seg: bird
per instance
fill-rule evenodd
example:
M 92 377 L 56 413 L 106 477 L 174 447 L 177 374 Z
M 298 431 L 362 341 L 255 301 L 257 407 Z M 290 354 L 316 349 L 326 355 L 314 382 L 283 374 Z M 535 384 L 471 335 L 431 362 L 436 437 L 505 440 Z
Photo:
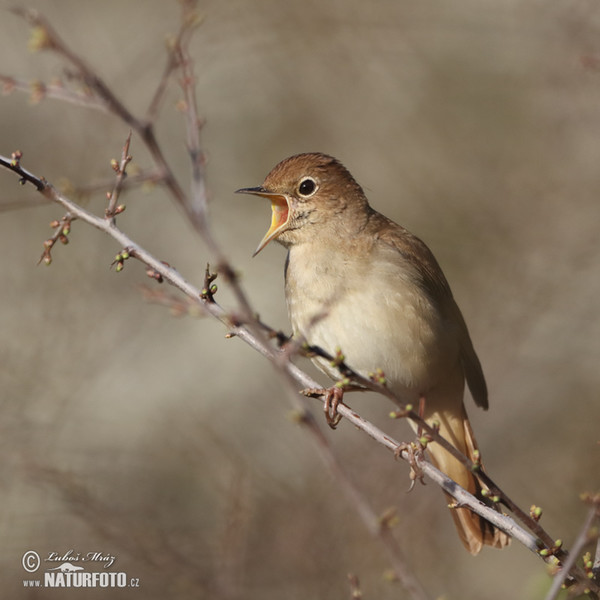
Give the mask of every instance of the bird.
M 294 337 L 333 355 L 341 351 L 345 363 L 355 372 L 366 377 L 378 370 L 383 371 L 387 386 L 401 402 L 420 407 L 427 423 L 439 428 L 440 435 L 471 460 L 480 462 L 479 450 L 464 405 L 465 381 L 477 406 L 488 410 L 488 393 L 483 371 L 464 319 L 439 264 L 426 244 L 406 229 L 372 208 L 362 188 L 339 160 L 326 154 L 314 152 L 294 155 L 276 164 L 259 187 L 241 188 L 237 192 L 267 198 L 271 203 L 271 225 L 255 251 L 254 256 L 274 239 L 288 250 L 285 265 L 285 295 Z M 509 543 L 509 536 L 465 507 L 453 507 L 451 513 L 460 538 L 467 550 L 476 556 L 485 544 L 500 549 Z M 473 473 L 439 444 L 433 442 L 426 445 L 432 463 L 463 488 L 482 499 L 481 485 Z M 312 359 L 319 369 L 335 381 L 341 377 L 331 360 L 318 354 Z M 415 431 L 419 427 L 409 420 Z

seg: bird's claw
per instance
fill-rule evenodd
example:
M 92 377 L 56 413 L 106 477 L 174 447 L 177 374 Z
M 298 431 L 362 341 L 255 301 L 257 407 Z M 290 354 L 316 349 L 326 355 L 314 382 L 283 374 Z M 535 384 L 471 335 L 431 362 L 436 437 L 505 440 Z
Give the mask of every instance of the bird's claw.
M 319 397 L 324 396 L 324 410 L 326 421 L 330 428 L 335 429 L 343 417 L 338 411 L 338 406 L 342 403 L 344 392 L 343 388 L 338 386 L 333 386 L 325 389 L 319 388 L 310 388 L 302 390 L 303 395 L 311 397 Z
M 421 484 L 425 485 L 424 474 L 418 463 L 418 459 L 422 458 L 423 452 L 421 447 L 413 443 L 410 444 L 406 443 L 401 443 L 395 449 L 394 454 L 396 458 L 400 458 L 402 453 L 406 451 L 408 458 L 408 462 L 410 466 L 410 475 L 411 483 L 407 493 L 413 490 L 417 479 Z

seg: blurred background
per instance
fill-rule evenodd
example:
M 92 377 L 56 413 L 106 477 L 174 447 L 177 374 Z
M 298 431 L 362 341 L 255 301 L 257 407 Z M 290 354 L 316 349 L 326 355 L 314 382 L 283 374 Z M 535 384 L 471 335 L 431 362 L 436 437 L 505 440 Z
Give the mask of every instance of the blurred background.
M 466 401 L 489 473 L 524 508 L 541 504 L 549 533 L 571 544 L 587 512 L 578 495 L 600 487 L 600 232 L 600 7 L 590 0 L 539 2 L 350 0 L 206 0 L 199 5 L 204 21 L 191 46 L 194 58 L 214 227 L 258 313 L 271 325 L 289 332 L 283 292 L 284 249 L 272 244 L 253 261 L 251 255 L 270 222 L 268 202 L 232 194 L 239 187 L 258 185 L 276 162 L 297 152 L 319 150 L 340 158 L 365 189 L 374 206 L 427 241 L 443 267 L 467 321 L 489 383 L 491 406 L 487 414 Z M 23 589 L 22 553 L 102 552 L 116 556 L 115 570 L 139 579 L 144 598 L 349 598 L 348 572 L 358 575 L 365 598 L 407 598 L 402 588 L 384 577 L 388 564 L 380 544 L 372 540 L 319 458 L 306 434 L 294 423 L 280 381 L 268 363 L 209 319 L 175 318 L 166 309 L 143 301 L 137 284 L 151 283 L 133 260 L 118 274 L 108 267 L 120 247 L 97 231 L 74 221 L 69 246 L 54 248 L 52 266 L 36 266 L 51 220 L 62 217 L 61 207 L 44 205 L 9 172 L 0 172 L 0 308 L 1 354 L 0 569 L 3 593 L 12 598 L 55 598 L 57 591 Z M 541 599 L 550 583 L 542 562 L 518 544 L 472 558 L 461 546 L 439 490 L 431 483 L 407 494 L 409 468 L 344 422 L 327 437 L 377 512 L 398 508 L 397 539 L 432 598 Z M 164 0 L 103 1 L 31 0 L 28 5 L 41 9 L 68 44 L 94 66 L 131 110 L 143 115 L 165 65 L 165 37 L 178 29 L 179 4 Z M 67 178 L 74 187 L 111 179 L 110 158 L 118 158 L 129 129 L 114 117 L 54 101 L 32 104 L 25 93 L 0 96 L 1 154 L 24 151 L 23 166 L 57 184 Z M 199 286 L 209 255 L 163 189 L 144 187 L 122 196 L 128 207 L 118 223 L 131 237 Z M 63 65 L 52 54 L 28 52 L 29 26 L 2 8 L 0 72 L 33 81 L 63 77 Z M 172 84 L 156 132 L 184 188 L 189 185 L 184 122 L 176 107 L 182 93 Z M 381 398 L 358 395 L 348 402 L 399 440 L 412 438 L 407 424 L 386 418 L 391 407 Z M 86 590 L 85 598 L 129 598 L 135 590 Z M 138 167 L 150 166 L 142 144 L 134 137 L 130 151 Z M 102 193 L 89 199 L 88 208 L 102 215 L 105 201 Z M 233 303 L 221 281 L 218 299 L 228 307 Z

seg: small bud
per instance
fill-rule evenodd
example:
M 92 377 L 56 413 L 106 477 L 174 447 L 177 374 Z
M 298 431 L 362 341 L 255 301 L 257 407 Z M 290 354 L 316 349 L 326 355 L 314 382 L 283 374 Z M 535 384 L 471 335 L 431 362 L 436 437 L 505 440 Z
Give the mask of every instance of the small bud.
M 110 165 L 113 170 L 118 173 L 120 171 L 119 164 L 117 160 L 113 158 L 110 162 Z
M 65 245 L 69 243 L 69 241 L 68 237 L 62 234 L 59 237 L 60 242 Z
M 51 264 L 52 260 L 52 259 L 51 255 L 48 254 L 44 256 L 43 261 L 48 267 Z
M 213 284 L 210 288 L 210 293 L 214 295 L 217 291 L 218 290 L 218 286 L 215 284 Z
M 50 222 L 50 227 L 54 229 L 58 228 L 60 226 L 60 222 L 58 220 L 54 220 Z
M 530 508 L 530 512 L 529 513 L 532 519 L 536 520 L 534 521 L 539 521 L 542 515 L 542 508 L 538 506 L 534 505 L 533 504 Z
M 115 208 L 115 215 L 124 212 L 126 209 L 126 207 L 123 203 Z
M 32 52 L 37 52 L 44 49 L 51 48 L 52 44 L 51 39 L 45 27 L 41 26 L 33 27 L 28 43 L 28 49 Z
M 129 252 L 126 250 L 124 250 L 120 255 L 123 260 L 125 260 L 129 258 L 130 256 Z
M 21 151 L 19 150 L 18 150 L 11 153 L 11 166 L 15 167 L 18 166 L 21 159 L 23 155 Z
M 387 569 L 383 574 L 383 579 L 387 582 L 394 582 L 398 581 L 398 577 L 393 569 Z
M 123 262 L 119 261 L 120 262 L 117 262 L 115 269 L 116 272 L 120 272 L 123 270 L 124 266 Z

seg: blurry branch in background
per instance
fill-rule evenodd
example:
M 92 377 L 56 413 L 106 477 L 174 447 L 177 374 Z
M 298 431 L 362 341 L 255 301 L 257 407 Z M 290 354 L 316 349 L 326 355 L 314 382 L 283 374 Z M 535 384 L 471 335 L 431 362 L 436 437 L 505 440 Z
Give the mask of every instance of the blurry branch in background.
M 110 235 L 122 249 L 111 264 L 120 272 L 129 258 L 137 259 L 147 267 L 147 275 L 159 283 L 166 281 L 184 294 L 185 299 L 145 286 L 143 294 L 181 314 L 199 311 L 222 322 L 228 329 L 230 337 L 236 336 L 270 360 L 282 377 L 284 389 L 294 408 L 298 421 L 308 432 L 325 465 L 334 476 L 371 534 L 383 544 L 395 573 L 412 598 L 422 600 L 428 597 L 415 577 L 391 532 L 392 515 L 377 516 L 365 498 L 347 475 L 309 409 L 310 399 L 297 393 L 299 388 L 321 388 L 318 384 L 292 362 L 293 357 L 318 353 L 334 362 L 340 372 L 339 387 L 357 386 L 383 394 L 397 406 L 394 417 L 410 419 L 419 424 L 423 435 L 415 444 L 399 443 L 344 404 L 339 404 L 339 413 L 380 444 L 410 463 L 413 478 L 427 476 L 455 498 L 458 506 L 465 506 L 484 517 L 552 565 L 557 574 L 554 587 L 558 590 L 565 581 L 576 593 L 588 590 L 592 598 L 599 598 L 598 573 L 590 556 L 581 567 L 574 563 L 588 541 L 599 511 L 600 496 L 587 495 L 591 506 L 586 523 L 571 555 L 565 550 L 561 541 L 551 537 L 540 525 L 541 509 L 534 506 L 528 511 L 520 509 L 480 467 L 458 452 L 413 410 L 391 394 L 383 377 L 363 378 L 343 362 L 343 357 L 329 357 L 321 350 L 290 341 L 281 333 L 273 330 L 258 319 L 219 243 L 214 237 L 207 215 L 207 194 L 204 175 L 205 159 L 200 140 L 202 121 L 198 116 L 192 58 L 189 53 L 189 43 L 199 21 L 194 1 L 183 1 L 183 18 L 179 32 L 169 45 L 167 63 L 144 118 L 134 116 L 89 65 L 68 47 L 44 18 L 35 11 L 20 9 L 13 11 L 33 25 L 32 49 L 54 51 L 70 65 L 69 80 L 83 86 L 79 91 L 60 82 L 47 85 L 38 82 L 34 85 L 0 74 L 5 91 L 22 90 L 33 91 L 36 100 L 54 98 L 111 113 L 132 129 L 123 147 L 120 161 L 110 163 L 117 176 L 111 181 L 112 191 L 106 193 L 108 203 L 103 217 L 93 214 L 45 180 L 22 167 L 22 153 L 15 150 L 10 158 L 0 156 L 0 165 L 16 173 L 22 184 L 31 183 L 47 200 L 60 204 L 66 211 L 65 215 L 51 224 L 56 231 L 45 243 L 41 261 L 50 265 L 55 242 L 68 243 L 72 223 L 78 219 Z M 146 181 L 152 181 L 164 187 L 179 206 L 207 246 L 216 267 L 215 274 L 207 267 L 203 288 L 199 289 L 187 281 L 172 267 L 156 258 L 116 226 L 117 216 L 126 209 L 118 201 L 122 192 Z M 184 97 L 179 107 L 185 116 L 188 149 L 191 165 L 190 192 L 186 193 L 175 176 L 154 134 L 154 127 L 169 82 L 177 74 Z M 460 487 L 423 458 L 427 443 L 440 443 L 479 477 L 492 504 L 506 506 L 524 526 L 481 502 Z M 132 132 L 147 147 L 154 164 L 140 174 L 128 177 Z M 232 311 L 224 308 L 215 300 L 217 272 L 234 293 L 236 305 Z

